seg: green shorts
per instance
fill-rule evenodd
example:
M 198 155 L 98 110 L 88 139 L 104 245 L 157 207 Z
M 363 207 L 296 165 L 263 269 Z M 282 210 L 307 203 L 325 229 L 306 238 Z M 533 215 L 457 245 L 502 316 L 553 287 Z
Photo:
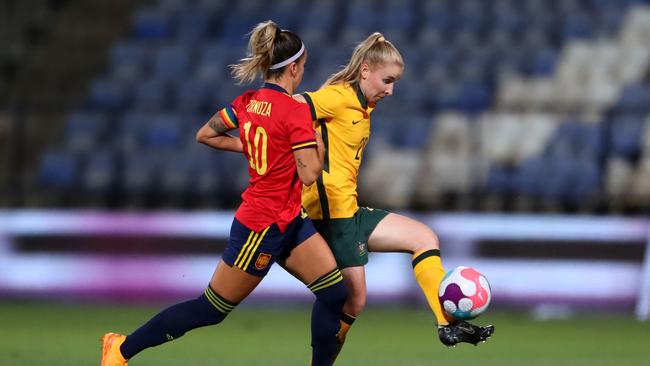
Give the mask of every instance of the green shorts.
M 367 242 L 369 237 L 379 222 L 390 213 L 384 210 L 361 207 L 351 218 L 344 218 L 324 220 L 312 220 L 318 232 L 322 235 L 329 245 L 336 259 L 338 267 L 342 269 L 348 267 L 365 265 L 368 261 L 368 249 Z

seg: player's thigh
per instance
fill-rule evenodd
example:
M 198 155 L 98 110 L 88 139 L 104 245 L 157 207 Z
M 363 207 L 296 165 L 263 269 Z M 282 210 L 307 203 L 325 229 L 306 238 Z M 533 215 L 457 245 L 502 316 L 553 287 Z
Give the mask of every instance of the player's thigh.
M 320 234 L 315 233 L 292 249 L 289 256 L 285 259 L 281 263 L 285 269 L 304 283 L 308 284 L 312 282 L 336 268 L 336 261 L 328 245 Z
M 263 277 L 253 275 L 245 272 L 238 267 L 230 266 L 221 260 L 219 264 L 216 268 L 210 281 L 210 286 L 217 294 L 230 301 L 237 303 L 241 302 L 244 299 L 252 292 L 261 281 Z
M 434 232 L 426 225 L 418 221 L 405 216 L 389 213 L 384 219 L 380 221 L 372 232 L 368 240 L 368 245 L 371 252 L 403 252 L 412 253 L 428 249 L 439 249 L 439 244 L 438 239 Z

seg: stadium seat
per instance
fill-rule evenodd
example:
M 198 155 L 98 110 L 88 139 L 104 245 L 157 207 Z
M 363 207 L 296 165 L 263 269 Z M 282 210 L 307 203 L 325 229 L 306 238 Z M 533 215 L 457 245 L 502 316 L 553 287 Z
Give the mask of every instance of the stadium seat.
M 152 9 L 143 9 L 136 12 L 133 22 L 133 31 L 136 38 L 141 40 L 154 41 L 168 39 L 173 35 L 174 31 L 170 15 L 163 11 Z
M 115 112 L 121 111 L 127 108 L 130 96 L 129 93 L 128 85 L 122 82 L 116 80 L 100 79 L 96 79 L 91 84 L 88 99 L 89 107 L 98 111 Z
M 396 209 L 408 207 L 411 202 L 412 196 L 412 188 L 416 181 L 419 165 L 418 152 L 413 150 L 387 150 L 375 156 L 368 164 L 366 168 L 362 173 L 361 179 L 366 183 L 360 189 L 363 195 L 371 199 L 369 200 L 380 198 L 383 205 Z
M 634 160 L 641 154 L 641 138 L 643 131 L 643 121 L 641 118 L 631 115 L 621 115 L 611 121 L 610 138 L 609 142 L 612 155 L 623 157 L 629 160 Z
M 631 185 L 631 181 L 633 173 L 633 168 L 632 164 L 624 159 L 613 157 L 607 159 L 605 167 L 604 190 L 605 194 L 617 204 L 621 204 L 622 198 L 629 193 Z
M 175 91 L 174 100 L 175 111 L 194 113 L 209 112 L 216 108 L 212 103 L 213 86 L 207 81 L 196 79 L 182 80 Z
M 630 199 L 633 205 L 638 208 L 647 208 L 650 203 L 650 184 L 647 183 L 650 182 L 650 157 L 646 156 L 640 163 L 637 170 L 634 173 L 632 177 L 630 193 Z
M 168 81 L 160 79 L 152 79 L 150 80 L 143 80 L 134 87 L 132 106 L 132 110 L 142 112 L 155 112 L 162 111 L 168 108 L 170 104 L 170 98 L 169 94 L 170 90 Z
M 531 198 L 539 198 L 541 195 L 544 187 L 547 183 L 547 180 L 549 176 L 546 162 L 540 157 L 534 157 L 524 161 L 517 169 L 514 182 L 517 192 Z
M 111 77 L 117 80 L 127 82 L 133 82 L 138 80 L 144 75 L 148 74 L 149 70 L 148 57 L 149 47 L 147 43 L 136 42 L 132 41 L 121 41 L 111 48 L 110 53 Z
M 79 165 L 78 158 L 73 154 L 64 150 L 48 150 L 42 155 L 38 171 L 39 182 L 49 188 L 53 188 L 68 189 L 72 188 L 76 185 L 79 173 Z
M 152 116 L 150 124 L 147 125 L 143 132 L 144 146 L 150 149 L 171 149 L 180 148 L 183 144 L 183 140 L 182 125 L 183 121 L 181 116 L 170 114 L 164 114 Z
M 164 80 L 180 80 L 188 76 L 188 72 L 191 65 L 190 61 L 193 56 L 191 49 L 183 45 L 173 44 L 159 48 L 154 63 L 154 67 L 153 78 Z
M 601 192 L 601 178 L 602 174 L 596 160 L 582 159 L 579 160 L 575 168 L 573 177 L 569 192 L 569 202 L 575 205 L 580 206 L 586 205 Z
M 66 121 L 66 135 L 64 144 L 67 150 L 77 153 L 87 153 L 96 147 L 96 144 L 100 142 L 100 137 L 105 136 L 106 129 L 108 125 L 108 119 L 105 114 L 93 113 L 87 113 L 80 112 L 69 115 Z
M 115 151 L 104 149 L 88 155 L 81 178 L 81 186 L 86 192 L 95 196 L 106 197 L 117 182 L 117 174 L 118 164 Z
M 493 165 L 489 167 L 484 188 L 488 192 L 500 195 L 504 195 L 512 192 L 515 187 L 515 180 L 516 176 L 512 169 L 504 166 Z
M 201 9 L 193 8 L 182 8 L 177 18 L 177 30 L 176 41 L 185 44 L 191 44 L 195 45 L 201 42 L 211 34 L 213 21 L 212 14 Z

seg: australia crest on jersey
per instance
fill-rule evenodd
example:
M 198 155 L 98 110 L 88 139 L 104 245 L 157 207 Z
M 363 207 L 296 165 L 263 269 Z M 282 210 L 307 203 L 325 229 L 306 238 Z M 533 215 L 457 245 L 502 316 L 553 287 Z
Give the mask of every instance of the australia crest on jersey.
M 359 256 L 364 256 L 367 252 L 367 247 L 366 243 L 358 242 L 357 245 L 357 251 Z

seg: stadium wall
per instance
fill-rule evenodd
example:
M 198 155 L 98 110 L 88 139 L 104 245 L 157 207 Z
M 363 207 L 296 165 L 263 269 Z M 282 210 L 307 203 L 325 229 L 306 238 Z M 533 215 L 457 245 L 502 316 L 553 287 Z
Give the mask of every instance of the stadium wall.
M 205 286 L 227 242 L 233 212 L 129 212 L 34 210 L 0 210 L 0 298 L 25 297 L 87 298 L 132 301 L 193 296 Z M 469 265 L 478 268 L 490 280 L 495 305 L 557 309 L 579 307 L 597 309 L 605 307 L 636 311 L 638 318 L 647 320 L 650 316 L 650 222 L 647 218 L 541 215 L 456 214 L 427 214 L 405 213 L 426 223 L 440 235 L 445 266 Z M 406 303 L 424 301 L 412 276 L 408 254 L 372 254 L 367 269 L 369 301 Z M 276 265 L 251 298 L 251 301 L 296 299 L 309 300 L 311 295 L 308 290 Z

